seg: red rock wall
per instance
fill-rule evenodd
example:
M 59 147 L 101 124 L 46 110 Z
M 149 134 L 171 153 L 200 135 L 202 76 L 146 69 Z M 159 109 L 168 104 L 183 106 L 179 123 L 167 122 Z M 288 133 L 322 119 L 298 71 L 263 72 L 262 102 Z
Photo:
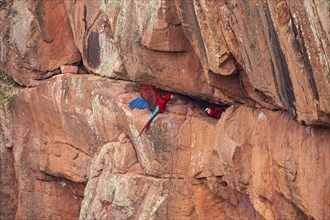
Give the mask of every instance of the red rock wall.
M 1 83 L 5 85 L 4 75 L 8 74 L 18 83 L 11 88 L 9 105 L 0 102 L 0 171 L 0 219 L 125 219 L 130 218 L 157 219 L 330 219 L 330 96 L 330 65 L 329 56 L 330 16 L 324 0 L 287 1 L 167 0 L 157 1 L 123 0 L 91 1 L 87 0 L 67 1 L 14 0 L 0 3 L 0 55 Z M 137 96 L 138 83 L 147 83 L 176 94 L 176 100 L 168 106 L 166 114 L 158 115 L 136 145 L 130 143 L 143 126 L 148 116 L 148 110 L 129 111 L 127 104 Z M 195 99 L 231 105 L 219 120 L 208 117 Z M 69 64 L 79 65 L 79 74 L 61 73 L 60 66 Z M 0 90 L 0 101 L 6 94 Z
M 10 114 L 7 108 L 4 108 L 2 104 L 0 107 L 0 199 L 0 219 L 14 219 L 16 214 L 18 201 L 17 200 L 18 195 L 17 190 L 18 190 L 17 181 L 14 168 L 14 159 L 12 146 L 11 129 L 12 124 Z

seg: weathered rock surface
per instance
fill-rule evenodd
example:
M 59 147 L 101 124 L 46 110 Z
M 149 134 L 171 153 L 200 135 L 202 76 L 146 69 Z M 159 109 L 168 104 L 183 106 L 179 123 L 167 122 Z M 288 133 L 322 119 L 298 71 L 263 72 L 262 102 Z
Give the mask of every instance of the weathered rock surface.
M 191 178 L 187 175 L 175 173 L 163 173 L 161 177 L 149 175 L 138 161 L 142 154 L 135 152 L 134 147 L 128 139 L 124 139 L 120 142 L 110 143 L 102 147 L 102 149 L 95 159 L 91 169 L 91 175 L 85 191 L 84 199 L 80 215 L 80 219 L 107 219 L 111 218 L 122 219 L 126 219 L 132 217 L 144 219 L 186 219 L 225 218 L 234 219 L 240 217 L 251 219 L 262 218 L 253 209 L 247 196 L 241 193 L 229 190 L 216 181 L 210 181 L 212 188 L 208 188 L 209 182 L 205 179 L 198 180 Z M 220 189 L 225 194 L 229 193 L 234 201 L 233 205 L 228 198 L 223 198 L 217 194 Z M 165 152 L 161 157 L 166 157 L 169 155 Z M 178 165 L 173 161 L 173 166 Z M 144 155 L 149 158 L 152 155 Z M 170 169 L 174 171 L 172 166 Z M 145 151 L 141 149 L 140 152 Z
M 182 22 L 188 23 L 187 32 L 191 33 L 191 42 L 198 51 L 199 57 L 207 63 L 208 69 L 216 74 L 227 75 L 228 73 L 222 70 L 222 66 L 228 67 L 232 56 L 244 68 L 251 83 L 256 91 L 268 102 L 275 105 L 279 108 L 288 110 L 295 118 L 308 124 L 319 123 L 329 124 L 330 120 L 329 114 L 330 98 L 330 82 L 329 78 L 330 66 L 329 56 L 330 52 L 329 40 L 330 26 L 330 17 L 324 0 L 298 2 L 293 0 L 285 1 L 272 0 L 263 2 L 257 1 L 243 1 L 239 0 L 231 1 L 196 0 L 192 1 L 185 1 L 177 0 Z
M 192 1 L 133 1 L 129 0 L 119 1 L 114 0 L 104 1 L 54 1 L 44 2 L 40 0 L 27 2 L 13 1 L 4 6 L 2 12 L 1 38 L 4 46 L 1 47 L 1 66 L 10 63 L 7 69 L 17 82 L 24 85 L 32 85 L 39 82 L 33 79 L 47 78 L 57 73 L 60 65 L 78 62 L 80 58 L 77 47 L 82 55 L 84 64 L 90 71 L 113 78 L 129 79 L 142 83 L 148 83 L 164 89 L 215 102 L 224 102 L 231 104 L 238 102 L 256 106 L 270 107 L 289 111 L 291 115 L 299 121 L 308 124 L 330 124 L 330 81 L 328 76 L 330 71 L 329 53 L 330 17 L 324 0 L 299 2 L 293 1 L 277 1 L 273 0 L 261 3 L 257 1 L 196 0 Z M 185 80 L 185 87 L 180 83 Z
M 20 90 L 15 96 L 11 106 L 13 121 L 13 147 L 17 173 L 19 198 L 17 218 L 77 218 L 80 209 L 80 219 L 97 219 L 138 217 L 143 218 L 194 219 L 217 218 L 276 219 L 297 219 L 302 216 L 308 218 L 325 219 L 328 215 L 330 170 L 324 168 L 330 165 L 329 157 L 330 130 L 303 126 L 289 118 L 289 114 L 280 111 L 274 112 L 264 109 L 258 110 L 245 106 L 234 106 L 228 109 L 219 121 L 206 116 L 201 108 L 191 103 L 179 98 L 169 106 L 168 113 L 157 116 L 149 128 L 134 147 L 129 139 L 135 138 L 148 117 L 148 110 L 128 111 L 127 103 L 135 96 L 132 92 L 135 87 L 131 83 L 116 81 L 88 75 L 64 75 L 55 77 L 33 88 Z M 87 185 L 83 196 L 82 191 L 87 181 Z
M 75 46 L 69 20 L 64 5 L 63 1 L 58 0 L 46 1 L 39 0 L 31 1 L 26 1 L 13 0 L 9 1 L 5 1 L 3 8 L 0 9 L 0 49 L 1 53 L 0 60 L 0 67 L 11 75 L 19 84 L 29 86 L 40 83 L 39 79 L 47 78 L 55 74 L 59 73 L 58 69 L 61 65 L 79 62 L 81 58 L 79 52 Z
M 17 83 L 10 104 L 5 108 L 0 107 L 0 219 L 125 219 L 129 218 L 154 219 L 330 219 L 330 118 L 330 63 L 329 58 L 330 16 L 324 0 L 293 1 L 221 0 L 173 0 L 151 1 L 129 0 L 27 1 L 11 0 L 0 4 L 0 77 L 10 74 Z M 176 93 L 177 99 L 167 107 L 167 112 L 157 116 L 135 145 L 130 143 L 144 125 L 150 112 L 146 110 L 129 111 L 127 104 L 138 95 L 136 82 L 149 84 Z M 218 121 L 205 115 L 203 108 L 205 104 L 179 94 L 216 103 L 232 104 Z M 70 70 L 59 69 L 63 67 L 75 67 Z
M 11 104 L 11 112 L 13 120 L 13 132 L 14 152 L 19 198 L 17 218 L 45 218 L 76 219 L 79 212 L 84 186 L 87 180 L 89 166 L 93 155 L 101 145 L 114 140 L 124 129 L 125 123 L 116 123 L 116 120 L 124 120 L 117 115 L 118 110 L 110 95 L 114 96 L 123 90 L 119 83 L 113 83 L 109 80 L 97 78 L 92 76 L 64 75 L 52 79 L 34 88 L 19 90 Z
M 10 114 L 4 104 L 0 102 L 0 219 L 14 219 L 16 214 L 17 208 L 17 182 L 14 167 L 14 160 L 12 151 L 13 150 L 9 148 L 12 147 L 12 144 L 10 136 L 11 128 L 11 119 Z
M 154 85 L 165 90 L 170 90 L 192 96 L 216 101 L 223 100 L 232 103 L 237 100 L 245 102 L 249 100 L 240 89 L 227 94 L 209 86 L 200 60 L 183 32 L 182 25 L 176 13 L 176 7 L 173 1 L 123 1 L 76 1 L 65 1 L 73 30 L 77 46 L 82 54 L 85 66 L 90 70 L 103 76 L 118 77 L 118 73 L 123 78 Z M 184 80 L 186 86 L 181 86 Z M 229 78 L 226 83 L 231 82 Z
M 76 44 L 83 56 L 84 64 L 92 71 L 108 77 L 118 77 L 155 85 L 161 88 L 216 102 L 222 101 L 230 104 L 238 102 L 286 110 L 299 121 L 308 124 L 330 124 L 330 81 L 328 76 L 330 71 L 329 56 L 330 52 L 329 41 L 330 25 L 329 12 L 326 8 L 326 2 L 322 0 L 301 2 L 291 1 L 240 1 L 213 0 L 175 1 L 113 1 L 90 1 L 66 2 L 66 6 L 74 33 Z M 180 83 L 185 80 L 185 87 Z M 245 83 L 241 83 L 244 77 Z

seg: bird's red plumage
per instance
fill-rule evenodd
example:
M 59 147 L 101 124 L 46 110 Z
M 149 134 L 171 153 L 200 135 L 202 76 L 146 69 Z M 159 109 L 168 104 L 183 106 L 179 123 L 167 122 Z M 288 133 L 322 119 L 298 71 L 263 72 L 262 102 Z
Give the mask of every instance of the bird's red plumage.
M 208 113 L 211 117 L 219 119 L 220 118 L 222 113 L 223 113 L 224 109 L 223 109 L 219 107 L 208 107 L 209 110 L 210 108 L 210 113 Z
M 164 112 L 165 107 L 167 103 L 171 98 L 171 94 L 167 94 L 163 97 L 158 89 L 153 87 L 152 86 L 143 84 L 143 85 L 140 86 L 139 91 L 139 92 L 144 100 L 148 103 L 152 110 L 153 109 L 154 109 L 156 105 L 159 107 L 159 111 L 160 113 Z
M 152 110 L 154 111 L 150 118 L 142 129 L 138 136 L 134 142 L 136 142 L 143 132 L 150 124 L 154 117 L 159 113 L 163 113 L 168 102 L 172 98 L 172 94 L 167 94 L 163 97 L 160 92 L 161 91 L 151 86 L 143 84 L 144 85 L 141 85 L 139 89 L 139 93 L 140 93 L 142 98 L 146 101 Z M 155 107 L 159 106 L 158 107 L 158 108 Z
M 148 103 L 152 110 L 153 109 L 154 109 L 156 105 L 157 98 L 160 96 L 161 97 L 159 90 L 154 88 L 151 86 L 143 84 L 143 85 L 140 86 L 139 91 L 139 92 L 144 100 Z

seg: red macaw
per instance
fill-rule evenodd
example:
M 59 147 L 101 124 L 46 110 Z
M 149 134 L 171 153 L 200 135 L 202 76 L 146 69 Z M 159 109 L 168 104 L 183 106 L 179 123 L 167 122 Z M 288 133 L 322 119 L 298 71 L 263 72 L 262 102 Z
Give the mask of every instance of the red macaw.
M 212 107 L 210 106 L 206 108 L 205 111 L 209 116 L 214 118 L 218 119 L 222 116 L 221 115 L 225 110 L 224 108 L 218 107 Z
M 132 110 L 136 108 L 139 109 L 144 109 L 146 108 L 152 112 L 152 113 L 149 117 L 145 125 L 142 129 L 138 136 L 135 140 L 134 143 L 136 142 L 143 132 L 150 124 L 155 116 L 159 113 L 163 113 L 168 102 L 169 101 L 174 99 L 174 95 L 170 94 L 166 94 L 165 96 L 162 96 L 159 90 L 151 86 L 143 84 L 144 85 L 141 85 L 139 89 L 139 93 L 142 95 L 130 102 L 129 107 Z

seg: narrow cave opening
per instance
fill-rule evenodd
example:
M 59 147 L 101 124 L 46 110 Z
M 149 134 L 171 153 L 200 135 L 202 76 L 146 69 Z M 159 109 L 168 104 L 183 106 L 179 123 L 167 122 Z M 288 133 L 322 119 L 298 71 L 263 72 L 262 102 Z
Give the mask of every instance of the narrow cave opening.
M 165 96 L 166 94 L 170 94 L 174 95 L 174 100 L 170 100 L 169 104 L 175 102 L 179 100 L 180 105 L 191 105 L 202 112 L 204 112 L 206 117 L 208 116 L 215 119 L 220 119 L 222 113 L 226 111 L 226 109 L 230 107 L 231 105 L 219 101 L 219 103 L 215 103 L 207 100 L 203 100 L 198 97 L 189 96 L 185 94 L 179 93 L 177 93 L 170 91 L 156 88 L 154 89 L 159 90 L 162 96 Z M 142 107 L 145 105 L 137 105 L 138 102 L 141 102 L 141 97 L 131 101 L 129 105 L 131 110 L 132 110 L 136 108 L 142 109 L 147 107 Z M 140 85 L 136 84 L 136 90 L 140 90 L 138 89 L 142 84 Z M 179 103 L 174 103 L 177 104 Z M 167 108 L 169 107 L 168 105 Z
M 85 66 L 82 60 L 82 58 L 78 63 L 72 64 L 78 66 L 78 74 L 88 74 L 89 72 Z
M 207 115 L 209 116 L 216 119 L 219 119 L 224 111 L 231 106 L 231 105 L 223 103 L 219 103 L 219 104 L 208 101 L 181 94 L 173 94 L 175 95 L 179 97 L 180 97 L 180 99 L 188 103 L 191 103 L 197 108 L 204 112 L 205 112 L 206 117 Z

